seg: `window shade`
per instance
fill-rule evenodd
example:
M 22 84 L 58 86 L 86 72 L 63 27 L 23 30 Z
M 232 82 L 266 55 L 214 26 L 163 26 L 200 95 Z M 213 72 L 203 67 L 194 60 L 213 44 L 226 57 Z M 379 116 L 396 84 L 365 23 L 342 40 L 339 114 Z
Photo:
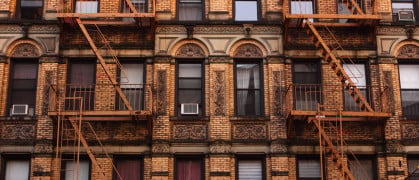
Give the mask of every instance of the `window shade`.
M 262 178 L 262 161 L 260 160 L 239 160 L 238 164 L 239 178 L 241 180 L 261 180 Z

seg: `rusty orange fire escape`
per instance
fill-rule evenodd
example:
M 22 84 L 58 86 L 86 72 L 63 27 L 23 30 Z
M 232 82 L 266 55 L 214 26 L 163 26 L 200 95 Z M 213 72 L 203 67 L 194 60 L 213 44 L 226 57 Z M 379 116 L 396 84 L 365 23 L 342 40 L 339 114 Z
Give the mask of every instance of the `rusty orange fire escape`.
M 86 129 L 90 129 L 90 133 L 95 135 L 96 142 L 101 146 L 102 153 L 104 153 L 108 156 L 103 146 L 88 120 L 95 120 L 98 115 L 114 117 L 112 116 L 119 116 L 116 120 L 122 119 L 127 120 L 146 120 L 150 137 L 153 118 L 152 113 L 152 94 L 151 87 L 146 84 L 140 85 L 147 93 L 148 106 L 143 109 L 134 109 L 129 99 L 121 88 L 121 81 L 128 81 L 123 68 L 109 42 L 101 30 L 100 26 L 123 26 L 125 25 L 149 28 L 154 21 L 155 11 L 155 1 L 152 3 L 146 3 L 142 6 L 137 4 L 135 5 L 129 0 L 120 0 L 123 12 L 99 12 L 98 0 L 83 0 L 69 1 L 63 0 L 58 4 L 57 17 L 62 24 L 66 24 L 74 27 L 78 27 L 90 46 L 100 65 L 110 83 L 107 87 L 112 87 L 114 92 L 124 107 L 122 110 L 114 111 L 110 110 L 106 111 L 96 111 L 91 109 L 87 110 L 83 106 L 86 102 L 86 96 L 94 94 L 87 89 L 80 88 L 78 91 L 71 94 L 65 92 L 67 88 L 54 85 L 50 87 L 50 100 L 49 115 L 57 118 L 57 159 L 64 160 L 63 156 L 64 148 L 72 147 L 73 154 L 71 157 L 77 167 L 72 174 L 79 172 L 80 152 L 82 151 L 87 154 L 93 166 L 97 170 L 100 179 L 109 179 L 109 174 L 106 174 L 96 159 L 94 150 L 89 146 L 88 141 L 83 133 Z M 116 77 L 109 64 L 116 65 L 122 77 Z M 104 56 L 112 58 L 110 63 L 105 60 Z M 68 102 L 73 103 L 72 108 L 67 108 Z M 97 35 L 93 39 L 92 34 Z
M 368 116 L 389 117 L 390 113 L 376 112 L 348 74 L 343 67 L 344 60 L 336 55 L 334 48 L 330 48 L 316 27 L 341 27 L 364 26 L 372 26 L 377 23 L 380 17 L 373 14 L 374 8 L 373 0 L 371 4 L 372 13 L 366 15 L 356 0 L 346 0 L 332 1 L 343 4 L 349 12 L 342 14 L 335 13 L 331 14 L 316 14 L 310 10 L 305 12 L 302 8 L 308 8 L 307 4 L 311 2 L 315 8 L 317 0 L 285 0 L 283 3 L 284 17 L 284 25 L 285 41 L 287 41 L 289 28 L 299 28 L 304 29 L 323 59 L 330 67 L 342 85 L 343 89 L 347 91 L 358 107 L 361 112 L 343 112 L 335 107 L 326 107 L 321 104 L 317 104 L 317 110 L 309 113 L 305 112 L 294 112 L 307 120 L 316 130 L 319 137 L 320 147 L 324 146 L 323 150 L 332 157 L 337 169 L 341 172 L 341 179 L 355 179 L 348 166 L 344 157 L 342 144 L 336 143 L 325 130 L 325 123 L 338 119 L 342 120 L 343 113 L 359 116 Z M 304 2 L 301 6 L 296 8 L 298 12 L 292 12 L 292 3 L 298 4 L 298 2 Z M 334 109 L 333 112 L 323 112 L 323 109 Z M 341 19 L 347 19 L 351 20 L 344 23 L 338 21 Z M 342 135 L 339 142 L 344 142 Z M 292 123 L 289 122 L 288 129 Z M 348 119 L 353 119 L 353 117 L 348 117 Z

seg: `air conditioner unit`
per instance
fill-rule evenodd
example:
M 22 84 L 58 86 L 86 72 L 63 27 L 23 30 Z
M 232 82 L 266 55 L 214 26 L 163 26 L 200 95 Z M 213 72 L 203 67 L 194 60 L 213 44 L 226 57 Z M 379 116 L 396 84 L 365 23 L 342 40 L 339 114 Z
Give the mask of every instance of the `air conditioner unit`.
M 199 114 L 199 108 L 197 103 L 185 103 L 181 104 L 181 114 L 182 114 L 189 115 L 187 114 L 194 115 Z
M 412 10 L 399 10 L 398 13 L 398 21 L 413 21 L 415 20 L 414 15 L 414 11 Z
M 26 104 L 13 104 L 12 106 L 11 115 L 28 115 L 29 111 L 28 105 Z

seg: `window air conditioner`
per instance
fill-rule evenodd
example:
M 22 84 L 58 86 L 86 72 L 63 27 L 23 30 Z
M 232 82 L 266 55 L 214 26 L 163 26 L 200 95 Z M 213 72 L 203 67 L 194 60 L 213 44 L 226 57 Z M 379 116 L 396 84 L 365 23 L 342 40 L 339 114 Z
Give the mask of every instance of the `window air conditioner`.
M 27 104 L 13 104 L 12 106 L 11 115 L 28 115 L 29 109 Z
M 398 13 L 398 21 L 413 21 L 415 20 L 414 15 L 414 11 L 412 10 L 399 10 Z
M 197 103 L 185 103 L 181 104 L 181 114 L 185 114 L 185 115 L 189 114 L 192 115 L 199 114 L 199 108 Z

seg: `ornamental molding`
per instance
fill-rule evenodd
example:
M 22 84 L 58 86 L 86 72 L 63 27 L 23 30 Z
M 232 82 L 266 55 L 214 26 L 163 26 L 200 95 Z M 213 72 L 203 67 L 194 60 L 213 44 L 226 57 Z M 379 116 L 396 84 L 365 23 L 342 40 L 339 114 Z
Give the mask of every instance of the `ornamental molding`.
M 152 147 L 152 152 L 155 153 L 169 153 L 170 151 L 170 147 L 169 143 L 159 143 L 157 144 L 153 144 Z
M 25 125 L 20 124 L 16 125 L 3 125 L 2 130 L 2 139 L 11 139 L 16 140 L 31 139 L 35 138 L 35 125 Z
M 167 74 L 166 70 L 158 70 L 157 75 L 157 113 L 160 115 L 166 115 L 166 104 L 167 106 L 166 99 L 166 91 L 167 89 L 166 84 L 167 78 Z
M 42 54 L 38 51 L 40 50 L 35 46 L 31 44 L 27 43 L 23 43 L 18 45 L 13 49 L 11 56 L 12 57 L 38 57 Z
M 206 140 L 207 138 L 207 132 L 208 132 L 206 124 L 174 124 L 173 127 L 173 139 L 176 140 Z
M 252 44 L 244 44 L 237 48 L 237 49 L 234 54 L 234 57 L 263 57 L 263 54 L 261 50 L 256 46 Z
M 415 59 L 419 58 L 419 47 L 415 45 L 407 44 L 409 45 L 405 45 L 400 48 L 399 53 L 397 56 L 397 58 L 415 58 Z
M 204 58 L 205 56 L 205 54 L 201 47 L 198 46 L 198 45 L 190 43 L 189 43 L 180 47 L 177 51 L 175 55 L 177 57 L 187 57 Z
M 272 72 L 273 82 L 273 110 L 274 115 L 278 116 L 282 114 L 282 108 L 283 96 L 281 86 L 281 82 L 283 74 L 283 71 L 274 71 Z
M 377 28 L 377 34 L 382 35 L 406 35 L 407 29 L 404 27 L 398 27 L 392 26 L 390 27 L 381 27 Z M 412 31 L 413 34 L 419 34 L 419 28 L 413 28 Z
M 418 139 L 419 137 L 419 133 L 418 128 L 419 130 L 419 125 L 413 124 L 403 124 L 402 127 L 402 138 L 405 139 Z
M 179 33 L 183 34 L 186 33 L 186 28 L 183 26 L 163 26 L 161 27 L 157 27 L 156 29 L 156 33 Z
M 267 138 L 268 131 L 267 126 L 266 124 L 246 123 L 237 123 L 232 126 L 232 133 L 233 139 L 238 140 L 266 140 Z
M 224 116 L 226 115 L 225 94 L 225 71 L 214 71 L 215 79 L 213 88 L 213 93 L 214 109 L 215 107 L 214 114 L 216 116 Z
M 221 140 L 217 140 L 219 141 L 215 141 L 211 143 L 210 148 L 210 152 L 214 154 L 226 154 L 231 152 L 231 144 L 228 142 Z

